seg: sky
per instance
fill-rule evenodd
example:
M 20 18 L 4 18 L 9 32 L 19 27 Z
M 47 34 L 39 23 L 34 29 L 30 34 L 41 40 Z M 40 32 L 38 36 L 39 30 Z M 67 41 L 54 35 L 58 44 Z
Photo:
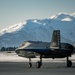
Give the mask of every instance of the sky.
M 73 13 L 75 12 L 75 0 L 0 0 L 0 30 L 5 29 L 3 28 L 8 28 L 10 26 L 18 23 L 25 20 L 30 19 L 40 19 L 49 18 L 51 16 L 56 14 L 60 12 Z

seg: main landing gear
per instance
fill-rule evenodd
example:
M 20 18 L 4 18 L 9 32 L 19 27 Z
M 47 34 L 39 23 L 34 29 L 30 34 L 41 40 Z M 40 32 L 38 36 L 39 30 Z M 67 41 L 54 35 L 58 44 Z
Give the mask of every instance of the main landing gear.
M 37 61 L 36 63 L 36 67 L 39 68 L 42 66 L 42 56 L 40 56 L 40 61 Z M 71 67 L 72 65 L 71 59 L 70 61 L 68 56 L 67 58 L 67 67 Z M 31 68 L 32 67 L 31 58 L 29 58 L 29 67 Z
M 67 67 L 71 67 L 72 65 L 71 59 L 70 61 L 68 57 L 67 58 Z
M 39 68 L 42 66 L 42 57 L 40 55 L 40 61 L 37 61 L 36 63 L 36 67 Z M 29 58 L 29 68 L 31 68 L 32 67 L 31 58 Z

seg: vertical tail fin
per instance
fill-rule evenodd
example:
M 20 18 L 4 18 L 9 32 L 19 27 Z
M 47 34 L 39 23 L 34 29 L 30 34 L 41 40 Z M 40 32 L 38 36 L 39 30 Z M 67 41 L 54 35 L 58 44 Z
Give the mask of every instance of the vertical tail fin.
M 51 48 L 59 49 L 61 47 L 60 38 L 60 30 L 55 30 L 53 31 L 52 40 L 50 45 L 50 49 Z

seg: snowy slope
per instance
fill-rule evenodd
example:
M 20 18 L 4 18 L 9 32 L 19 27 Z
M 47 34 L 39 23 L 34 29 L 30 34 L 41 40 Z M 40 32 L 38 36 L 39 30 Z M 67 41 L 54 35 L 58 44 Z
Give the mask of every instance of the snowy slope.
M 18 24 L 16 24 L 8 28 L 4 29 L 0 31 L 0 48 L 4 46 L 7 47 L 11 46 L 15 47 L 13 46 L 18 46 L 23 42 L 27 40 L 38 41 L 45 41 L 49 42 L 51 41 L 52 33 L 53 30 L 57 29 L 61 30 L 61 38 L 62 36 L 61 40 L 64 42 L 67 42 L 73 44 L 75 43 L 75 13 L 71 14 L 65 13 L 59 13 L 56 15 L 54 15 L 49 18 L 45 19 L 32 19 L 26 20 L 22 22 L 21 22 Z

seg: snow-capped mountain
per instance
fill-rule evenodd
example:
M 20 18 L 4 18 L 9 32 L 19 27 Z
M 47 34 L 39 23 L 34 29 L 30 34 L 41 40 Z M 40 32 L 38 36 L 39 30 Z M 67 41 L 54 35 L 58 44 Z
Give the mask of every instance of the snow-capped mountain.
M 26 20 L 22 22 L 21 22 L 18 24 L 13 25 L 8 28 L 4 29 L 0 31 L 0 48 L 3 47 L 15 47 L 19 46 L 22 42 L 29 40 L 36 41 L 43 41 L 50 42 L 51 40 L 53 30 L 60 30 L 61 32 L 61 41 L 63 42 L 67 42 L 73 44 L 75 43 L 75 14 L 73 13 L 74 14 L 63 13 L 59 13 L 56 15 L 54 15 L 49 18 L 43 19 L 32 19 Z

